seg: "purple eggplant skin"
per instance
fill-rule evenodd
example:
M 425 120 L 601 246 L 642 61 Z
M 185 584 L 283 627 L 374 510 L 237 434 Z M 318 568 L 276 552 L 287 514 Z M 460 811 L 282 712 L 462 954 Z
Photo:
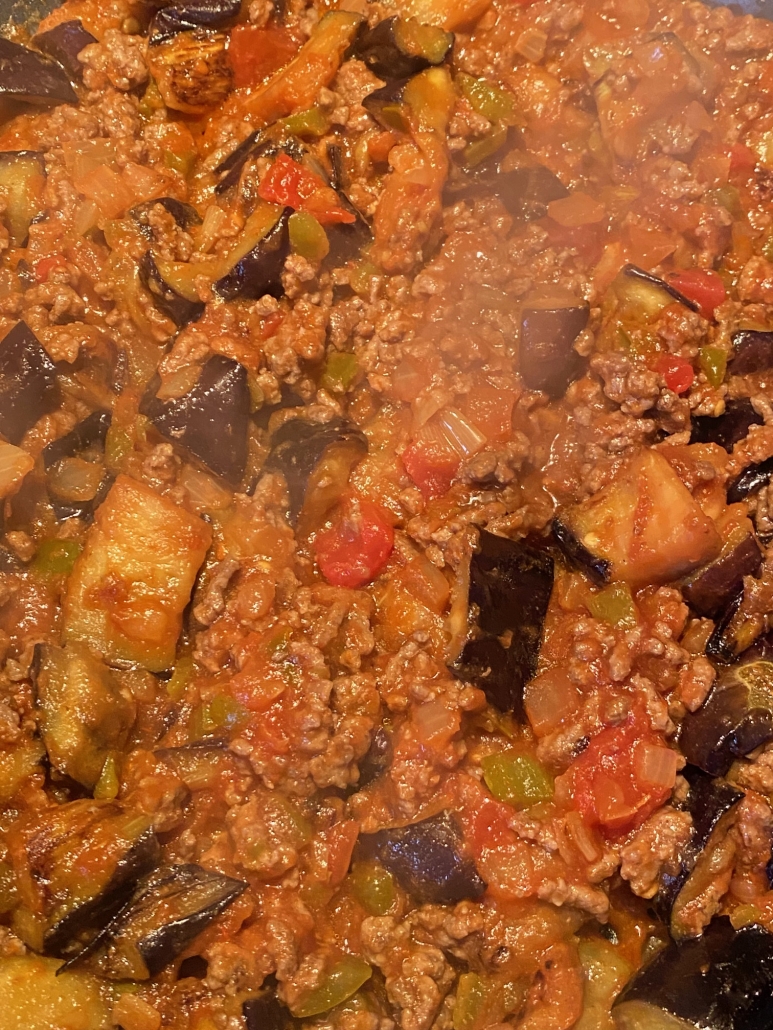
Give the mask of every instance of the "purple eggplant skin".
M 218 29 L 226 26 L 238 17 L 241 7 L 240 0 L 184 0 L 184 2 L 161 8 L 156 14 L 151 24 L 148 37 L 149 46 L 159 45 L 169 40 L 179 33 L 185 31 L 190 31 L 200 28 Z
M 188 394 L 167 401 L 159 400 L 155 395 L 157 385 L 145 394 L 140 406 L 141 413 L 147 416 L 162 436 L 185 449 L 209 469 L 233 486 L 238 485 L 244 475 L 247 459 L 250 400 L 247 372 L 243 365 L 222 355 L 214 355 L 204 364 L 198 381 Z
M 773 473 L 773 458 L 769 458 L 764 461 L 747 466 L 728 486 L 727 491 L 728 504 L 732 504 L 742 500 L 751 494 L 756 492 L 768 484 Z
M 525 544 L 481 531 L 477 548 L 471 559 L 469 602 L 477 607 L 477 622 L 472 639 L 465 646 L 454 670 L 460 678 L 472 682 L 486 693 L 489 702 L 504 711 L 513 711 L 518 719 L 523 719 L 523 694 L 525 685 L 535 675 L 546 614 L 553 586 L 554 564 L 552 557 Z M 506 634 L 510 639 L 506 646 L 502 640 Z
M 101 975 L 110 979 L 125 979 L 127 967 L 131 968 L 135 979 L 145 979 L 156 976 L 190 945 L 197 936 L 226 910 L 229 905 L 247 889 L 248 884 L 194 864 L 161 866 L 138 882 L 131 897 L 87 949 L 69 962 L 64 968 L 86 963 Z
M 82 23 L 78 18 L 57 24 L 52 28 L 33 37 L 32 41 L 36 48 L 59 63 L 64 69 L 73 81 L 80 82 L 83 77 L 83 66 L 78 59 L 78 54 L 86 47 L 98 42 L 96 38 L 84 28 Z
M 368 449 L 367 437 L 353 424 L 337 417 L 326 423 L 318 423 L 298 418 L 289 419 L 280 426 L 272 436 L 270 452 L 263 466 L 265 471 L 280 472 L 286 479 L 289 497 L 289 517 L 292 524 L 296 523 L 304 501 L 309 478 L 329 446 L 348 440 L 359 445 L 364 456 Z
M 701 937 L 678 943 L 672 942 L 636 973 L 615 1001 L 612 1010 L 617 1026 L 627 1028 L 664 1025 L 663 1012 L 683 1022 L 683 1026 L 716 1030 L 768 1030 L 773 1024 L 773 936 L 760 926 L 750 926 L 735 930 L 727 917 L 716 917 Z
M 362 105 L 375 120 L 386 129 L 399 129 L 405 126 L 405 120 L 401 111 L 404 100 L 404 90 L 410 78 L 404 77 L 391 80 L 386 85 L 375 90 L 363 98 Z
M 378 727 L 374 734 L 369 748 L 359 765 L 360 774 L 356 789 L 360 790 L 368 786 L 385 773 L 392 763 L 392 746 L 390 737 L 383 727 Z
M 74 909 L 50 929 L 44 937 L 44 950 L 47 955 L 67 959 L 81 954 L 107 923 L 115 917 L 131 896 L 138 881 L 157 867 L 161 857 L 160 845 L 152 829 L 147 829 L 137 840 L 129 852 L 119 860 L 114 873 L 107 886 L 101 894 Z
M 440 64 L 448 56 L 454 41 L 453 33 L 447 33 L 447 47 L 440 61 L 431 61 L 425 56 L 406 52 L 401 46 L 395 31 L 398 17 L 390 17 L 379 22 L 372 28 L 368 28 L 366 23 L 363 24 L 347 56 L 361 60 L 376 76 L 387 81 L 396 79 L 412 77 L 434 64 Z
M 289 219 L 294 209 L 286 206 L 276 223 L 251 251 L 238 261 L 230 271 L 215 283 L 213 289 L 221 298 L 227 301 L 240 297 L 251 299 L 258 299 L 266 294 L 278 299 L 285 295 L 281 277 L 285 262 L 290 253 Z
M 701 571 L 682 587 L 682 594 L 691 607 L 698 615 L 709 618 L 714 618 L 722 612 L 743 586 L 743 578 L 747 575 L 754 576 L 758 573 L 763 561 L 762 552 L 754 536 L 750 533 L 728 553 L 721 556 Z
M 190 323 L 198 320 L 204 312 L 205 304 L 199 301 L 192 301 L 184 297 L 165 282 L 150 251 L 147 251 L 139 263 L 139 274 L 141 282 L 151 294 L 156 305 L 161 312 L 171 319 L 178 328 L 182 328 Z
M 492 159 L 471 170 L 454 168 L 444 190 L 444 203 L 451 204 L 461 200 L 473 202 L 478 198 L 493 194 L 499 198 L 511 216 L 517 221 L 534 221 L 546 216 L 549 202 L 568 197 L 569 191 L 558 178 L 546 166 L 540 165 L 526 166 L 504 171 L 497 157 Z
M 293 1020 L 289 1011 L 279 1000 L 274 989 L 267 989 L 265 983 L 260 995 L 246 999 L 242 1004 L 242 1014 L 245 1025 L 245 1030 L 287 1030 Z
M 567 524 L 557 517 L 553 522 L 551 528 L 552 534 L 561 551 L 571 564 L 590 576 L 593 581 L 600 585 L 609 584 L 611 575 L 611 563 L 606 559 L 595 556 L 585 546 Z
M 642 280 L 661 289 L 675 300 L 696 313 L 700 310 L 698 304 L 694 301 L 686 297 L 666 281 L 655 275 L 633 264 L 626 264 L 622 270 L 623 274 L 629 277 Z
M 574 342 L 587 325 L 590 310 L 587 304 L 568 307 L 550 308 L 524 308 L 521 315 L 520 350 L 520 375 L 529 389 L 545 391 L 552 400 L 561 397 L 570 383 L 582 374 L 584 363 L 573 347 Z
M 35 105 L 47 105 L 63 103 L 78 104 L 78 98 L 68 76 L 61 65 L 39 53 L 4 37 L 0 37 L 0 95 Z
M 773 663 L 757 660 L 735 666 L 723 674 L 713 688 L 706 701 L 698 710 L 685 716 L 680 727 L 679 748 L 689 762 L 712 776 L 725 776 L 735 759 L 744 757 L 756 748 L 773 739 L 773 674 Z M 766 693 L 770 695 L 770 702 L 765 701 Z M 763 683 L 763 689 L 759 689 L 758 683 Z
M 464 852 L 462 834 L 455 816 L 448 810 L 404 827 L 381 830 L 362 839 L 365 850 L 371 852 L 414 899 L 423 904 L 453 904 L 459 901 L 481 897 L 486 889 L 473 860 Z
M 47 470 L 59 461 L 66 457 L 71 457 L 96 444 L 104 444 L 105 438 L 112 421 L 112 412 L 107 410 L 96 410 L 77 424 L 70 432 L 46 445 L 42 452 L 43 461 Z
M 60 390 L 55 366 L 35 335 L 25 322 L 19 321 L 0 342 L 0 432 L 10 443 L 18 445 L 25 433 L 43 416 L 54 410 L 60 404 Z
M 725 814 L 733 809 L 744 796 L 742 792 L 724 780 L 711 776 L 695 766 L 686 766 L 682 773 L 688 781 L 689 789 L 684 806 L 692 818 L 693 826 L 691 838 L 685 853 L 681 856 L 680 869 L 674 874 L 664 871 L 661 875 L 659 889 L 655 901 L 657 912 L 667 923 L 670 919 L 671 911 L 682 888 L 687 881 L 699 857 L 708 843 L 714 829 Z
M 172 216 L 179 227 L 186 231 L 195 226 L 201 224 L 202 219 L 197 210 L 188 204 L 171 197 L 162 197 L 153 200 L 144 202 L 131 208 L 129 213 L 144 236 L 151 240 L 153 236 L 153 230 L 149 223 L 149 215 L 155 205 L 159 204 Z
M 733 663 L 741 652 L 738 648 L 732 632 L 732 624 L 735 616 L 743 600 L 744 593 L 743 586 L 730 601 L 722 613 L 718 615 L 715 626 L 706 644 L 705 651 L 707 657 L 716 664 L 729 665 Z
M 693 418 L 690 443 L 717 443 L 730 453 L 735 444 L 747 436 L 752 425 L 763 425 L 763 418 L 756 412 L 748 399 L 726 401 L 726 411 L 721 416 L 698 416 Z
M 325 259 L 325 264 L 331 267 L 338 267 L 361 257 L 363 249 L 371 244 L 373 240 L 373 235 L 369 224 L 361 214 L 341 191 L 337 191 L 341 206 L 355 215 L 355 221 L 351 223 L 340 223 L 329 226 L 325 229 L 329 243 L 329 251 Z
M 752 330 L 741 330 L 732 334 L 733 354 L 729 372 L 734 375 L 744 375 L 773 369 L 773 332 Z

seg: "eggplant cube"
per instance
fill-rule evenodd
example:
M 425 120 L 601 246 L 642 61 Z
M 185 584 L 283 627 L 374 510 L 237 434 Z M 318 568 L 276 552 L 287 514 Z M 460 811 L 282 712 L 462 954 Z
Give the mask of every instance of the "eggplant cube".
M 194 581 L 212 539 L 209 525 L 137 481 L 124 475 L 119 476 L 96 514 L 83 551 L 70 575 L 64 605 L 64 630 L 66 642 L 84 643 L 108 662 L 133 662 L 155 673 L 173 665 L 184 609 L 189 600 Z
M 84 69 L 78 58 L 79 53 L 86 47 L 97 42 L 96 38 L 84 28 L 81 20 L 73 19 L 60 23 L 48 30 L 35 36 L 33 42 L 38 49 L 58 62 L 73 80 L 82 81 Z
M 715 618 L 722 612 L 742 588 L 744 576 L 755 576 L 761 567 L 763 559 L 761 550 L 754 535 L 749 533 L 736 544 L 728 548 L 714 561 L 685 584 L 682 589 L 683 596 L 699 616 Z
M 0 94 L 10 98 L 38 105 L 65 103 L 77 104 L 78 98 L 66 73 L 60 65 L 48 59 L 39 53 L 4 37 L 0 37 Z
M 559 516 L 559 524 L 591 555 L 609 564 L 609 578 L 626 581 L 634 585 L 656 582 L 665 583 L 685 575 L 716 558 L 721 550 L 722 542 L 712 519 L 705 514 L 664 457 L 656 451 L 646 450 L 630 461 L 610 484 L 588 499 Z
M 574 342 L 587 325 L 589 314 L 588 305 L 576 305 L 569 307 L 533 308 L 524 309 L 521 320 L 520 355 L 520 374 L 529 389 L 545 391 L 552 399 L 562 396 L 569 384 L 582 373 L 583 361 L 574 349 Z
M 762 425 L 763 419 L 754 409 L 749 399 L 743 399 L 727 401 L 724 414 L 717 416 L 698 416 L 692 419 L 691 443 L 715 443 L 731 453 L 735 444 L 746 437 L 753 425 Z
M 143 980 L 156 975 L 186 949 L 202 931 L 224 912 L 227 907 L 247 889 L 248 884 L 194 864 L 161 867 L 139 882 L 134 893 L 125 906 L 107 926 L 96 943 L 88 962 L 103 976 L 113 979 L 134 979 Z
M 482 531 L 478 548 L 471 561 L 469 601 L 478 608 L 477 626 L 465 647 L 454 670 L 460 678 L 472 682 L 486 693 L 489 702 L 504 711 L 513 711 L 518 718 L 523 718 L 523 697 L 525 684 L 535 675 L 545 619 L 553 585 L 554 565 L 552 558 L 523 544 Z M 502 641 L 509 638 L 507 645 Z
M 0 431 L 10 443 L 18 445 L 26 432 L 44 415 L 50 412 L 59 404 L 60 394 L 55 366 L 33 332 L 24 322 L 18 322 L 0 342 Z
M 734 930 L 727 918 L 714 918 L 703 937 L 680 944 L 673 943 L 657 953 L 653 960 L 636 974 L 619 996 L 612 1009 L 617 1030 L 715 1030 L 768 1030 L 773 1023 L 773 935 L 756 925 Z
M 250 411 L 250 397 L 246 368 L 235 361 L 219 354 L 209 359 L 203 368 L 198 382 L 187 395 L 164 402 L 152 395 L 144 397 L 140 410 L 148 417 L 163 436 L 183 447 L 212 471 L 233 485 L 237 485 L 244 475 L 247 459 L 247 440 Z
M 95 659 L 85 647 L 74 643 L 65 649 L 47 645 L 42 646 L 36 684 L 41 713 L 40 730 L 52 767 L 91 790 L 96 785 L 105 762 L 113 750 L 119 750 L 124 747 L 135 718 L 135 704 L 128 692 L 122 689 L 111 671 Z
M 742 330 L 732 334 L 733 356 L 730 372 L 734 375 L 745 375 L 773 368 L 773 332 L 750 330 Z
M 394 875 L 400 885 L 421 904 L 451 904 L 465 899 L 481 897 L 487 887 L 479 875 L 474 862 L 464 851 L 462 834 L 452 813 L 446 811 L 411 825 L 376 832 L 365 845 L 373 850 L 381 863 Z
M 733 761 L 748 754 L 757 747 L 773 739 L 773 662 L 763 659 L 756 659 L 733 667 L 722 675 L 704 704 L 696 712 L 686 715 L 680 729 L 680 748 L 690 762 L 713 776 L 727 774 Z

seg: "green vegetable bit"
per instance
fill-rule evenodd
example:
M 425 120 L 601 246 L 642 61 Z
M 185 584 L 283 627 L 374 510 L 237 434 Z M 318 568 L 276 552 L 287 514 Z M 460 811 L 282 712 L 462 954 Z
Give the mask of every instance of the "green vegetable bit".
M 319 107 L 314 107 L 290 116 L 282 120 L 280 124 L 286 128 L 288 132 L 295 136 L 320 137 L 325 135 L 331 126 L 329 120 Z
M 193 711 L 190 724 L 190 740 L 198 740 L 212 734 L 218 730 L 229 732 L 242 724 L 245 720 L 248 713 L 234 698 L 228 695 L 223 694 L 214 696 L 210 701 L 198 705 Z
M 617 582 L 611 584 L 592 596 L 587 603 L 593 617 L 604 621 L 613 626 L 624 628 L 634 628 L 638 623 L 636 607 L 630 588 L 627 583 Z
M 322 983 L 298 1002 L 291 1010 L 295 1017 L 304 1019 L 323 1013 L 347 1000 L 365 983 L 369 980 L 372 974 L 372 969 L 363 959 L 347 954 L 331 968 Z
M 465 148 L 463 154 L 463 160 L 466 167 L 470 168 L 478 165 L 498 151 L 506 141 L 508 131 L 506 125 L 498 125 L 487 135 L 468 144 Z
M 719 387 L 724 380 L 727 366 L 727 352 L 720 347 L 706 346 L 700 349 L 698 357 L 700 367 L 712 387 Z
M 67 575 L 71 572 L 76 560 L 82 549 L 80 544 L 72 540 L 65 540 L 49 539 L 43 541 L 37 551 L 32 567 L 34 571 L 46 576 L 61 575 Z
M 114 756 L 108 756 L 105 760 L 99 779 L 94 788 L 93 797 L 98 800 L 112 800 L 118 795 L 120 784 L 116 762 Z
M 345 393 L 353 381 L 359 369 L 357 357 L 351 353 L 333 351 L 328 355 L 320 381 L 320 386 L 330 392 L 335 393 Z
M 289 219 L 289 231 L 291 247 L 294 252 L 314 263 L 322 261 L 329 251 L 329 243 L 327 235 L 321 224 L 309 212 L 295 211 Z
M 351 872 L 351 880 L 354 894 L 357 900 L 371 915 L 384 915 L 388 913 L 395 901 L 395 887 L 392 875 L 377 862 L 368 862 L 364 861 L 355 863 Z
M 552 799 L 554 790 L 552 777 L 542 764 L 535 758 L 525 753 L 506 752 L 487 756 L 481 762 L 485 781 L 495 798 L 519 809 L 524 809 L 541 802 L 546 802 Z
M 475 111 L 491 121 L 497 121 L 510 119 L 514 111 L 514 97 L 506 91 L 482 79 L 478 79 L 461 72 L 456 78 L 456 82 L 463 94 Z
M 473 972 L 468 972 L 460 975 L 452 1016 L 453 1030 L 471 1030 L 482 1013 L 486 1000 L 488 989 L 486 982 L 481 976 Z

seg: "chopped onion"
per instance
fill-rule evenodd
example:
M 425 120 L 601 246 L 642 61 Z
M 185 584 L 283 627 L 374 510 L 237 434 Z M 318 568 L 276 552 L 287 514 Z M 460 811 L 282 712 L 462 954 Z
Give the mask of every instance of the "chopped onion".
M 596 862 L 602 857 L 602 853 L 595 841 L 591 831 L 586 825 L 579 811 L 570 811 L 565 818 L 565 826 L 572 841 L 585 860 L 589 862 Z
M 533 63 L 539 63 L 544 56 L 548 38 L 547 34 L 541 30 L 534 27 L 528 27 L 519 36 L 515 44 L 515 50 L 525 58 Z
M 427 377 L 420 372 L 409 360 L 404 359 L 395 369 L 392 375 L 392 392 L 395 398 L 406 403 L 410 403 L 417 398 L 421 391 L 427 384 Z
M 474 424 L 469 421 L 457 410 L 453 408 L 446 408 L 438 417 L 438 421 L 444 430 L 452 446 L 462 458 L 470 457 L 482 449 L 487 444 L 487 438 Z
M 673 788 L 679 763 L 679 758 L 676 752 L 666 746 L 654 744 L 646 741 L 642 741 L 637 745 L 634 761 L 634 768 L 637 776 L 644 785 L 649 788 L 660 790 Z
M 425 743 L 437 748 L 444 747 L 460 728 L 460 717 L 458 711 L 450 711 L 441 700 L 433 700 L 419 705 L 414 709 L 413 718 L 420 739 Z
M 104 474 L 104 466 L 100 463 L 90 462 L 78 457 L 69 457 L 61 460 L 48 473 L 48 488 L 58 499 L 72 503 L 91 501 L 94 498 L 98 490 Z
M 225 508 L 231 503 L 232 493 L 211 476 L 186 465 L 181 473 L 180 482 L 192 505 L 199 511 L 220 510 Z
M 196 249 L 198 253 L 207 253 L 224 233 L 229 221 L 229 216 L 227 212 L 216 204 L 209 204 L 206 209 L 201 226 L 195 232 Z
M 560 225 L 567 228 L 577 228 L 602 221 L 606 215 L 606 210 L 603 204 L 588 194 L 578 191 L 567 197 L 550 202 L 548 206 L 548 213 L 551 218 Z
M 581 694 L 565 672 L 559 669 L 552 669 L 538 676 L 527 685 L 524 700 L 526 714 L 537 736 L 545 736 L 559 727 L 563 720 L 569 717 L 579 708 Z
M 81 236 L 98 225 L 100 214 L 97 204 L 92 200 L 85 198 L 78 205 L 73 216 L 73 227 L 76 234 Z
M 411 404 L 414 424 L 417 429 L 425 426 L 433 416 L 445 406 L 451 398 L 449 392 L 442 388 L 437 387 L 423 391 L 415 398 Z
M 9 443 L 0 442 L 0 498 L 6 497 L 16 490 L 24 478 L 34 466 L 34 459 L 24 450 Z

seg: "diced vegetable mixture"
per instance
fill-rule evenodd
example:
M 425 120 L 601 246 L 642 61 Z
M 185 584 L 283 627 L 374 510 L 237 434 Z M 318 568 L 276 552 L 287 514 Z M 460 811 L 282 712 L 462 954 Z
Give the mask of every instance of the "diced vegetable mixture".
M 687 0 L 72 0 L 52 10 L 32 0 L 0 33 L 0 1030 L 771 1030 L 773 1006 L 773 11 L 767 0 L 727 7 Z

